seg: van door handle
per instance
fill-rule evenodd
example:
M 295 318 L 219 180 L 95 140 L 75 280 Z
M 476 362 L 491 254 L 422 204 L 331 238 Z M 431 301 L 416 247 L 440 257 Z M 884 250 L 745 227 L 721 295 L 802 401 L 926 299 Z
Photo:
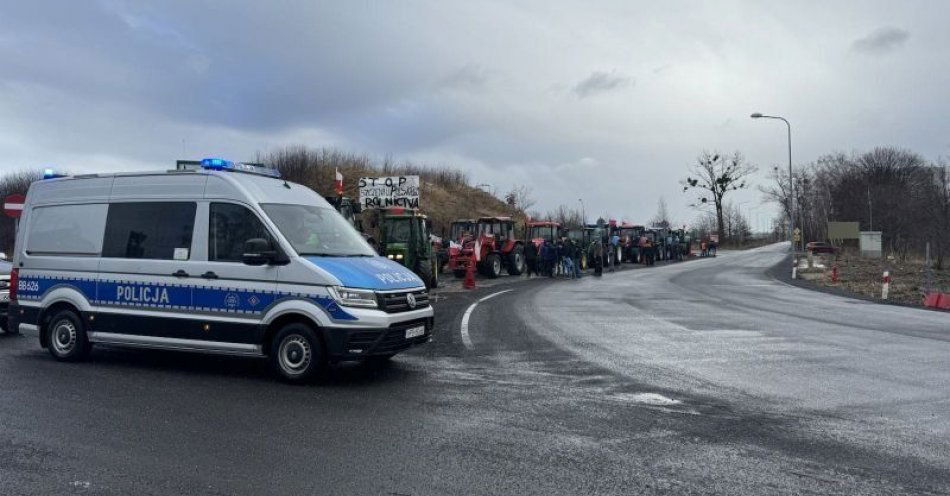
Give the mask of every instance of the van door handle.
M 172 276 L 181 278 L 185 277 L 189 277 L 188 273 L 181 269 L 179 269 L 179 270 L 173 273 L 172 272 Z
M 209 279 L 218 279 L 218 275 L 214 272 L 212 271 L 208 271 L 201 275 L 202 278 Z

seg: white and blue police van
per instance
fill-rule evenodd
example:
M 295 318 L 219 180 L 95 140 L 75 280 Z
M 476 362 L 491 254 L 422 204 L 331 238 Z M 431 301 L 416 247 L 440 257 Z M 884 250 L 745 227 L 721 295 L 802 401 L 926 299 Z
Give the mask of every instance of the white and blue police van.
M 282 180 L 275 169 L 217 159 L 179 161 L 174 171 L 58 176 L 52 173 L 29 188 L 16 240 L 11 277 L 9 328 L 38 334 L 40 343 L 58 360 L 73 361 L 85 358 L 93 345 L 125 346 L 268 357 L 278 375 L 297 383 L 316 377 L 328 362 L 387 358 L 412 346 L 430 341 L 434 315 L 422 280 L 402 265 L 378 255 L 355 229 L 318 194 L 307 187 Z

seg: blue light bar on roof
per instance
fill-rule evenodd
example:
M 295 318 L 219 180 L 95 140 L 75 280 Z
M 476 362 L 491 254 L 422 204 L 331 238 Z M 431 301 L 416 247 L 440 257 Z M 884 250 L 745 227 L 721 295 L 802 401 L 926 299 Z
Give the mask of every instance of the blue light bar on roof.
M 43 175 L 43 179 L 52 179 L 66 177 L 66 175 L 62 174 L 56 173 L 54 169 L 50 168 L 46 168 Z
M 280 178 L 280 173 L 275 169 L 266 167 L 258 164 L 236 163 L 228 160 L 217 158 L 206 158 L 201 160 L 201 166 L 206 169 L 217 170 L 222 170 L 248 173 L 276 178 Z
M 201 160 L 202 167 L 217 170 L 221 170 L 233 168 L 233 162 L 228 160 L 217 158 L 205 158 Z

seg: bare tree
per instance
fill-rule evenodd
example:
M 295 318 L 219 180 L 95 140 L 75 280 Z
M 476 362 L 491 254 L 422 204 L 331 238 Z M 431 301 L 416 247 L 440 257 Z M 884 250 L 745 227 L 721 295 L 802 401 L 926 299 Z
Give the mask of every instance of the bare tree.
M 545 218 L 552 221 L 557 222 L 563 227 L 574 228 L 578 228 L 583 227 L 584 219 L 581 210 L 563 205 L 559 205 L 555 210 L 548 212 Z
M 651 225 L 659 227 L 668 228 L 672 223 L 669 213 L 667 204 L 664 197 L 661 196 L 658 202 L 658 208 L 657 212 L 651 220 Z
M 718 232 L 723 234 L 724 228 L 723 209 L 725 196 L 728 192 L 747 188 L 746 178 L 756 171 L 756 167 L 745 162 L 744 158 L 738 150 L 729 157 L 723 156 L 719 153 L 712 153 L 704 151 L 690 168 L 690 174 L 683 182 L 683 193 L 693 189 L 698 190 L 697 202 L 693 206 L 700 208 L 707 208 L 711 207 L 715 210 Z
M 532 188 L 526 185 L 515 185 L 505 194 L 504 198 L 505 202 L 510 206 L 525 212 L 535 205 L 535 201 L 532 196 Z

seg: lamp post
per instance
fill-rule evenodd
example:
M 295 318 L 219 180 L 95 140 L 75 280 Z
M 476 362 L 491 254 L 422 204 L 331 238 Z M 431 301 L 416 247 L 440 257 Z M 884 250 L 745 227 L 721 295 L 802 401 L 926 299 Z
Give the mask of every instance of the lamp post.
M 586 208 L 584 202 L 582 198 L 579 198 L 578 201 L 580 202 L 582 209 L 582 213 L 583 219 L 582 224 L 582 228 L 586 226 Z
M 787 125 L 788 149 L 788 163 L 789 185 L 788 195 L 789 205 L 789 224 L 788 235 L 792 245 L 792 250 L 795 251 L 795 244 L 793 234 L 795 227 L 795 201 L 792 165 L 791 127 L 787 119 L 783 117 L 766 115 L 757 112 L 750 115 L 751 119 L 756 119 L 763 118 L 781 120 Z

